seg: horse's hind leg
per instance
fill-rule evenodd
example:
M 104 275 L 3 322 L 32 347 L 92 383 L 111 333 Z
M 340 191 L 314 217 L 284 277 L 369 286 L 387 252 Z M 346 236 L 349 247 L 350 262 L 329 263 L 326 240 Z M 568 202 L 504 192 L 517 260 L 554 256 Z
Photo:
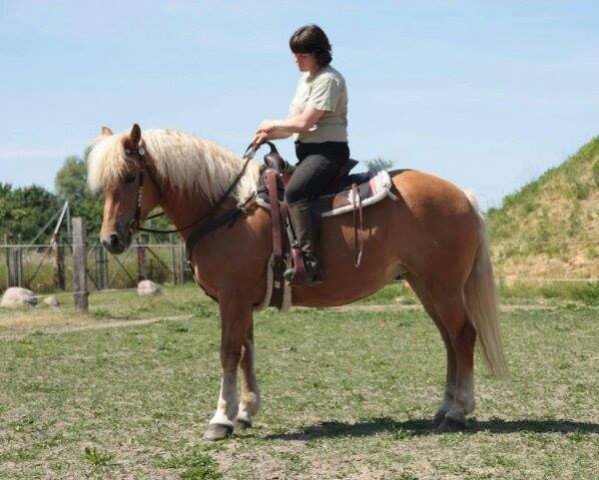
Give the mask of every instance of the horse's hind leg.
M 475 407 L 473 377 L 474 348 L 476 339 L 476 330 L 469 320 L 463 302 L 461 292 L 453 292 L 446 290 L 434 296 L 433 303 L 448 334 L 455 356 L 455 375 L 453 387 L 453 401 L 443 420 L 438 427 L 438 431 L 446 431 L 466 428 L 466 416 L 473 411 Z
M 436 310 L 427 290 L 423 283 L 418 278 L 411 274 L 407 274 L 407 279 L 409 284 L 420 300 L 428 315 L 432 318 L 440 333 L 446 348 L 447 361 L 445 389 L 442 402 L 434 418 L 434 424 L 436 428 L 443 422 L 446 414 L 454 403 L 454 388 L 456 381 L 456 362 L 454 350 L 449 333 Z
M 260 407 L 260 397 L 254 367 L 254 351 L 253 328 L 253 321 L 247 331 L 246 337 L 243 343 L 240 363 L 241 377 L 241 391 L 239 409 L 236 421 L 238 425 L 247 428 L 252 426 L 254 416 L 257 414 Z

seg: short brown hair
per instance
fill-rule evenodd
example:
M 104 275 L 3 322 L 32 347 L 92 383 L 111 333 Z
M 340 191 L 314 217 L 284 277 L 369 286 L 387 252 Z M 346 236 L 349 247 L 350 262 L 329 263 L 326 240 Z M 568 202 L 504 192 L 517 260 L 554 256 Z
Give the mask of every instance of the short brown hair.
M 332 60 L 332 47 L 324 31 L 318 26 L 314 24 L 310 24 L 302 27 L 295 31 L 291 37 L 289 43 L 290 48 L 293 53 L 313 53 L 320 67 L 326 67 Z

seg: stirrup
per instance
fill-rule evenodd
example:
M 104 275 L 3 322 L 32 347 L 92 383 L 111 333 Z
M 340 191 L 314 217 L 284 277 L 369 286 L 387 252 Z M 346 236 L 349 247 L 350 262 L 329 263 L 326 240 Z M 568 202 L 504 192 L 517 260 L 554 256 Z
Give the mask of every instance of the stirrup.
M 297 285 L 305 285 L 309 286 L 322 284 L 324 280 L 322 274 L 316 273 L 311 274 L 306 271 L 305 277 L 305 281 Z M 284 279 L 291 284 L 295 275 L 296 271 L 294 267 L 289 267 L 291 268 L 286 269 L 283 275 Z
M 322 263 L 313 254 L 307 253 L 301 253 L 299 249 L 293 249 L 294 254 L 292 256 L 294 262 L 293 266 L 285 270 L 283 276 L 286 281 L 293 285 L 315 285 L 323 283 Z M 296 275 L 299 275 L 299 279 L 295 279 Z M 301 262 L 301 266 L 298 267 L 298 262 Z

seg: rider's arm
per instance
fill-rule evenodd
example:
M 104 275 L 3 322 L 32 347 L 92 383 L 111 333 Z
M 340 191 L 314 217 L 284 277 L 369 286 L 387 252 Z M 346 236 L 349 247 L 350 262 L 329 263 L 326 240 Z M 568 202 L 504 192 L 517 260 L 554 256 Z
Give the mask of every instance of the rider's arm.
M 291 133 L 279 128 L 275 128 L 268 133 L 268 138 L 272 140 L 283 139 L 287 138 L 293 134 Z
M 286 137 L 276 137 L 279 138 L 285 138 L 293 133 L 307 133 L 315 126 L 325 112 L 311 107 L 306 107 L 301 114 L 288 117 L 287 119 L 281 120 L 267 120 L 262 123 L 257 131 L 262 131 L 268 134 L 271 139 L 273 134 L 280 135 L 286 134 Z

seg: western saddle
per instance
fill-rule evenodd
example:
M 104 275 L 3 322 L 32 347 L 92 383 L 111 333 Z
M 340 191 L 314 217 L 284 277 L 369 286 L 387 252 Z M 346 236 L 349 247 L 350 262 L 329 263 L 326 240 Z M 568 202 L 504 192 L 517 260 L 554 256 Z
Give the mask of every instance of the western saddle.
M 295 240 L 284 196 L 285 188 L 295 168 L 281 157 L 273 143 L 267 142 L 271 151 L 264 156 L 264 164 L 261 169 L 260 187 L 258 191 L 259 204 L 270 209 L 273 244 L 273 292 L 270 304 L 274 306 L 279 305 L 282 300 L 284 289 L 283 273 L 287 263 L 293 264 L 296 273 L 290 283 L 293 287 L 305 283 L 305 272 L 303 259 Z M 318 200 L 313 202 L 314 215 L 332 216 L 335 209 L 343 205 L 351 204 L 354 215 L 354 262 L 357 268 L 361 261 L 362 245 L 359 239 L 358 231 L 362 225 L 362 199 L 366 196 L 370 179 L 377 173 L 372 171 L 350 175 L 350 171 L 359 163 L 351 158 L 340 170 L 336 178 L 328 184 Z

